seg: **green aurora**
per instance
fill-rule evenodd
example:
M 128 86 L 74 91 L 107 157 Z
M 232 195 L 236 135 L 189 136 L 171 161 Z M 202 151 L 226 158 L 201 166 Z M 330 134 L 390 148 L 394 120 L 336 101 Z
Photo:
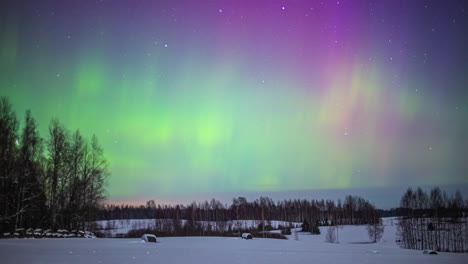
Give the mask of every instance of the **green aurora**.
M 312 21 L 304 21 L 307 10 L 300 4 L 292 5 L 287 14 L 274 5 L 267 5 L 258 13 L 233 5 L 220 12 L 214 3 L 184 5 L 162 1 L 125 11 L 126 2 L 114 5 L 104 2 L 96 11 L 87 5 L 70 8 L 65 4 L 46 5 L 32 4 L 28 7 L 13 4 L 1 12 L 0 29 L 0 95 L 9 97 L 21 121 L 27 108 L 39 122 L 40 133 L 45 138 L 50 120 L 56 116 L 71 130 L 78 129 L 89 138 L 95 133 L 103 146 L 110 165 L 108 192 L 111 199 L 202 193 L 250 191 L 254 192 L 341 188 L 397 186 L 403 184 L 449 184 L 468 183 L 466 150 L 467 120 L 467 37 L 462 35 L 466 16 L 455 23 L 440 24 L 435 37 L 429 32 L 417 34 L 427 21 L 412 20 L 412 8 L 398 20 L 381 11 L 388 24 L 371 19 L 366 27 L 358 12 L 327 9 L 331 17 L 315 16 Z M 392 25 L 405 29 L 391 38 L 392 46 L 388 41 Z M 327 31 L 329 22 L 347 29 L 335 33 Z M 335 19 L 343 14 L 347 14 L 340 22 Z M 265 30 L 267 24 L 277 30 Z

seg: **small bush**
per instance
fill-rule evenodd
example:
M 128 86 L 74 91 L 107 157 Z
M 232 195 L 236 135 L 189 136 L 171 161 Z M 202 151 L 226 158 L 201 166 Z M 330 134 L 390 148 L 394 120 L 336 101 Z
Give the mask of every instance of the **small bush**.
M 314 225 L 312 228 L 311 233 L 315 235 L 319 235 L 320 234 L 320 230 L 318 225 Z
M 272 225 L 271 224 L 267 224 L 264 226 L 263 227 L 263 223 L 260 223 L 257 228 L 259 231 L 263 231 L 263 229 L 266 231 L 270 231 L 274 229 Z
M 286 235 L 291 235 L 292 234 L 291 229 L 292 228 L 284 228 L 286 229 L 282 229 L 281 234 Z
M 335 243 L 337 242 L 336 233 L 336 227 L 332 226 L 328 227 L 325 238 L 325 242 L 330 243 Z
M 308 219 L 304 219 L 304 220 L 301 226 L 302 228 L 302 230 L 300 231 L 305 232 L 309 232 L 310 230 L 310 225 L 307 220 Z

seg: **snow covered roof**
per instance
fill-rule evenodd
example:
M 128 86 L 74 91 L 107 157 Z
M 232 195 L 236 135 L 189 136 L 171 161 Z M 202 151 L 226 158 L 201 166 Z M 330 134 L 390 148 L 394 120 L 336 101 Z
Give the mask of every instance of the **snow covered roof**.
M 247 239 L 252 239 L 253 238 L 251 234 L 249 233 L 243 233 L 242 236 L 242 238 Z
M 156 243 L 157 241 L 157 237 L 155 235 L 151 234 L 145 234 L 140 238 L 144 241 L 147 242 L 151 242 Z

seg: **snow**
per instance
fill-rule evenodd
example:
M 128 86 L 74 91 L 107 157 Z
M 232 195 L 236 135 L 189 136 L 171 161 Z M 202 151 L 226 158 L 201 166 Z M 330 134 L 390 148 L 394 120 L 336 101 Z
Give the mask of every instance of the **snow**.
M 89 239 L 79 238 L 57 239 L 0 239 L 0 252 L 2 264 L 15 263 L 221 263 L 225 264 L 246 263 L 380 263 L 388 264 L 403 263 L 468 263 L 468 254 L 438 252 L 438 255 L 423 254 L 423 251 L 402 249 L 395 243 L 396 237 L 396 226 L 385 220 L 385 232 L 381 241 L 377 243 L 370 243 L 367 235 L 365 226 L 344 226 L 338 230 L 340 243 L 332 244 L 324 242 L 327 227 L 321 227 L 321 235 L 315 235 L 299 232 L 299 240 L 294 240 L 294 233 L 289 236 L 289 240 L 256 238 L 252 240 L 245 240 L 233 237 L 158 237 L 158 243 L 140 243 L 141 239 Z

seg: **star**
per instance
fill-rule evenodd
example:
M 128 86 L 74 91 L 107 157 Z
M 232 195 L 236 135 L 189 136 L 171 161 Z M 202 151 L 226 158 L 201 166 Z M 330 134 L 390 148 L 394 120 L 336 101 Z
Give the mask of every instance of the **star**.
M 167 48 L 168 46 L 168 44 L 164 44 L 164 47 Z
M 282 6 L 282 10 L 285 10 L 285 6 Z

